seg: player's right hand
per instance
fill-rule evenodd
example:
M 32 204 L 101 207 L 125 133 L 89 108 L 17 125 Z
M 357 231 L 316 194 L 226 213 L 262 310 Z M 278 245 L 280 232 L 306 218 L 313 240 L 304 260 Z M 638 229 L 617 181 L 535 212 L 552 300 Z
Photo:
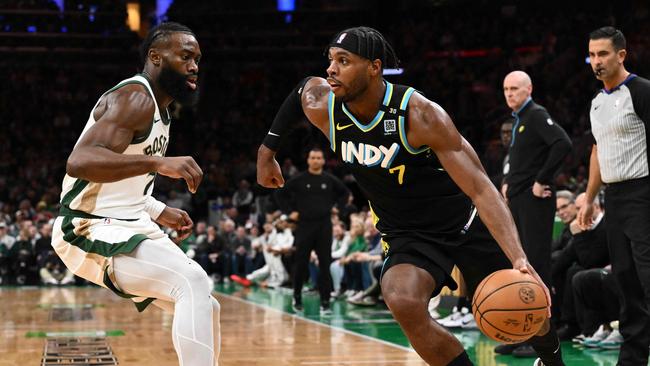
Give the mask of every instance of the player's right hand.
M 268 188 L 279 188 L 283 187 L 285 182 L 281 172 L 280 166 L 274 156 L 274 152 L 267 148 L 266 146 L 262 145 L 258 151 L 257 164 L 257 182 L 262 186 Z
M 201 169 L 193 158 L 189 156 L 184 156 L 180 157 L 165 157 L 161 159 L 158 166 L 157 173 L 171 178 L 184 179 L 191 193 L 195 193 L 202 180 L 203 174 Z
M 551 310 L 552 302 L 549 289 L 548 288 L 543 281 L 536 271 L 526 258 L 521 258 L 513 262 L 513 268 L 523 273 L 527 273 L 534 277 L 543 290 L 548 304 L 547 309 L 547 317 L 550 318 L 551 316 Z

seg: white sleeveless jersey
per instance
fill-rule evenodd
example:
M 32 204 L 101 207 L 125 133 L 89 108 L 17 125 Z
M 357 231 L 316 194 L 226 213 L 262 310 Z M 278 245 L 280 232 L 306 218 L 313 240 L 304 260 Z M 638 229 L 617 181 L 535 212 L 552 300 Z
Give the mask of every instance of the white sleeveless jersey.
M 110 183 L 97 183 L 71 177 L 66 174 L 63 183 L 61 197 L 62 215 L 69 215 L 78 216 L 85 215 L 108 218 L 123 219 L 137 219 L 142 217 L 146 200 L 152 193 L 154 184 L 155 172 L 153 172 Z M 144 76 L 139 74 L 131 78 L 126 79 L 102 95 L 103 96 L 125 85 L 135 83 L 144 85 L 154 100 L 155 109 L 150 132 L 145 136 L 134 139 L 122 154 L 137 155 L 164 156 L 168 145 L 170 116 L 168 110 L 164 120 L 162 117 L 149 82 Z M 99 103 L 99 99 L 91 111 L 88 121 L 77 143 L 96 122 L 94 118 L 94 111 Z

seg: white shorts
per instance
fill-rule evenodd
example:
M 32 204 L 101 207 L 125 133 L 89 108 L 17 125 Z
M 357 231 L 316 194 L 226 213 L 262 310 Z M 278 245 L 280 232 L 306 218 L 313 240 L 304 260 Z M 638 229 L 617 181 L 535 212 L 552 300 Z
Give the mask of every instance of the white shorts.
M 112 266 L 112 257 L 121 254 L 131 253 L 143 240 L 170 240 L 157 224 L 152 221 L 147 214 L 135 221 L 127 221 L 108 218 L 81 218 L 65 216 L 59 216 L 55 221 L 52 234 L 52 246 L 67 268 L 76 275 L 105 288 L 110 289 L 124 297 L 107 279 L 111 273 L 107 273 L 107 269 Z

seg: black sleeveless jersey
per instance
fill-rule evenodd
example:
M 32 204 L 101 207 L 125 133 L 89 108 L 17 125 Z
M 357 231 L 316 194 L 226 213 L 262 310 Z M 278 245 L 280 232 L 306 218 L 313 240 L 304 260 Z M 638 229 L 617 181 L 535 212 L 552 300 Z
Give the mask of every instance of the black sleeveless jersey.
M 330 91 L 328 104 L 329 114 L 329 127 L 331 147 L 341 161 L 350 169 L 360 188 L 369 201 L 376 220 L 377 229 L 384 234 L 406 234 L 442 236 L 459 234 L 468 228 L 476 213 L 471 201 L 453 181 L 441 165 L 434 153 L 427 146 L 415 148 L 409 145 L 406 137 L 409 100 L 415 89 L 386 82 L 386 90 L 382 105 L 374 119 L 367 125 L 360 123 L 346 108 L 345 104 L 335 98 L 334 94 Z

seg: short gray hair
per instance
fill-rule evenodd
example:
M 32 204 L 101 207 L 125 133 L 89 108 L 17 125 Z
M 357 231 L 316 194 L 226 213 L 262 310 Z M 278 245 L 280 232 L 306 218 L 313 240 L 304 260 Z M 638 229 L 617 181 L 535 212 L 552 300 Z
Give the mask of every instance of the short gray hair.
M 568 190 L 561 190 L 556 192 L 556 198 L 562 198 L 567 200 L 572 203 L 575 202 L 575 194 Z

